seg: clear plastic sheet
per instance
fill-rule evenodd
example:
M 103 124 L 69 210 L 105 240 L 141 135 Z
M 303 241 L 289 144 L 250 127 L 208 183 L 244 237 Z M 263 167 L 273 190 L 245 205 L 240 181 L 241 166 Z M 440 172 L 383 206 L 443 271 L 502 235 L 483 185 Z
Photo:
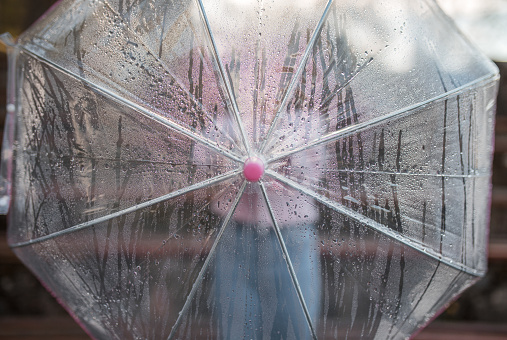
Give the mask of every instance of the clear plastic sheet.
M 183 1 L 63 0 L 14 42 L 3 36 L 10 54 L 9 113 L 2 160 L 3 210 L 9 210 L 9 245 L 94 339 L 325 339 L 407 339 L 485 273 L 495 101 L 499 73 L 495 66 L 464 39 L 433 1 L 248 1 L 207 0 Z M 261 179 L 252 179 L 245 165 L 254 162 Z

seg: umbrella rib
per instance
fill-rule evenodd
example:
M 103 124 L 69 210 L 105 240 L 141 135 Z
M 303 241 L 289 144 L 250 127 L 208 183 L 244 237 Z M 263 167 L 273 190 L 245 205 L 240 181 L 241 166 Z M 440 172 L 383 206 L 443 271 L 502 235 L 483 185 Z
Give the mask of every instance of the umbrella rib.
M 324 23 L 329 13 L 333 0 L 329 0 L 320 19 L 308 44 L 304 53 L 301 61 L 297 69 L 292 78 L 284 96 L 274 117 L 264 139 L 260 149 L 260 154 L 262 154 L 266 146 L 269 139 L 273 133 L 275 129 L 277 122 L 281 115 L 286 105 L 286 103 L 289 99 L 298 80 L 299 76 L 302 72 L 306 65 L 308 59 L 320 33 Z
M 446 174 L 446 173 L 435 174 L 427 173 L 415 173 L 405 172 L 391 171 L 393 172 L 385 171 L 376 171 L 372 170 L 372 171 L 359 170 L 345 169 L 339 169 L 315 168 L 320 171 L 324 171 L 330 173 L 356 173 L 378 175 L 394 175 L 399 176 L 430 177 L 434 177 L 438 178 L 442 177 L 449 178 L 455 178 L 459 179 L 464 178 L 472 178 L 489 177 L 490 175 L 486 173 L 477 173 L 473 175 Z
M 175 323 L 172 328 L 170 333 L 167 339 L 169 340 L 174 338 L 178 329 L 182 322 L 184 316 L 189 308 L 192 301 L 204 277 L 206 271 L 216 250 L 218 244 L 229 222 L 237 207 L 245 189 L 247 182 L 245 179 L 231 207 L 222 224 L 219 232 L 198 275 L 198 276 L 194 282 L 191 291 L 187 297 L 184 305 L 179 313 L 178 317 Z
M 197 190 L 202 189 L 221 182 L 232 178 L 238 175 L 242 170 L 234 170 L 221 175 L 219 175 L 214 177 L 197 183 L 182 189 L 177 190 L 170 193 L 148 201 L 130 207 L 114 213 L 91 220 L 44 236 L 39 237 L 26 241 L 15 243 L 10 245 L 11 248 L 16 248 L 23 247 L 39 243 L 56 238 L 60 236 L 79 231 L 110 220 L 145 208 L 191 192 Z
M 164 249 L 166 250 L 169 245 L 169 240 L 173 239 L 177 233 L 186 228 L 194 220 L 190 219 L 186 223 L 180 226 L 171 233 L 171 235 L 163 240 L 161 245 L 158 248 L 154 249 L 152 254 L 156 256 L 157 252 L 158 252 Z M 215 201 L 212 199 L 206 203 L 196 211 L 196 215 L 199 215 L 205 209 L 209 207 L 211 201 Z M 108 291 L 105 295 L 110 295 L 113 290 L 118 289 L 118 286 L 125 280 L 130 278 L 127 275 L 123 280 L 118 282 L 115 286 Z M 214 195 L 214 198 L 218 197 L 222 196 L 229 187 L 222 189 L 218 194 Z M 142 266 L 146 264 L 150 261 L 148 257 L 142 261 L 138 263 L 138 266 Z M 88 311 L 93 307 L 88 307 L 84 312 Z M 206 240 L 203 248 L 205 248 L 208 241 Z M 145 273 L 144 279 L 146 279 L 146 275 Z
M 478 87 L 482 83 L 486 83 L 498 77 L 488 75 L 480 78 L 476 81 L 447 92 L 432 98 L 392 112 L 372 119 L 364 122 L 348 126 L 340 129 L 307 143 L 302 146 L 293 149 L 284 153 L 273 156 L 267 160 L 267 164 L 281 159 L 299 152 L 301 152 L 320 145 L 335 141 L 341 138 L 345 138 L 363 130 L 367 129 L 391 119 L 395 117 L 399 118 L 410 115 L 415 111 L 427 105 L 447 99 L 460 93 L 466 89 Z
M 147 159 L 120 159 L 121 163 L 136 164 L 141 164 L 145 163 L 154 165 L 177 166 L 183 166 L 190 167 L 188 166 L 196 167 L 219 168 L 224 168 L 228 166 L 210 163 L 195 164 L 191 163 L 186 163 L 163 161 L 155 161 Z M 88 160 L 107 161 L 118 161 L 117 159 L 104 157 L 94 157 L 86 155 L 77 155 L 73 156 L 60 156 L 62 157 L 54 156 L 65 160 L 73 158 L 81 160 L 90 159 Z M 27 155 L 36 156 L 39 154 L 35 151 L 26 151 L 25 154 Z
M 237 162 L 242 162 L 242 160 L 237 156 L 201 137 L 190 130 L 176 123 L 169 119 L 127 99 L 122 97 L 107 89 L 91 82 L 87 79 L 72 72 L 62 67 L 48 59 L 35 53 L 24 47 L 20 47 L 23 51 L 34 58 L 39 60 L 45 63 L 63 73 L 86 84 L 91 88 L 103 95 L 112 99 L 128 107 L 169 128 L 189 138 L 210 148 L 228 158 Z
M 239 113 L 239 107 L 238 109 L 236 98 L 231 85 L 226 74 L 224 66 L 218 52 L 218 48 L 217 48 L 205 10 L 201 0 L 197 0 L 197 4 L 203 21 L 204 21 L 204 26 L 207 38 L 208 38 L 211 45 L 211 53 L 213 57 L 218 68 L 220 78 L 224 83 L 226 92 L 233 109 L 234 116 L 240 130 L 242 139 L 248 155 L 251 153 L 250 145 Z
M 136 37 L 143 46 L 155 59 L 174 80 L 177 84 L 185 93 L 197 107 L 209 116 L 211 116 L 207 111 L 200 100 L 193 94 L 191 93 L 182 85 L 180 80 L 175 77 L 166 64 L 161 60 L 159 56 L 150 49 L 142 40 L 131 26 L 122 19 L 121 20 L 125 23 L 125 27 L 129 30 L 132 35 Z M 107 0 L 102 0 L 105 6 L 112 12 L 120 18 L 123 16 L 115 10 Z M 237 148 L 237 146 L 234 140 L 227 135 L 227 139 L 233 143 Z M 213 124 L 215 128 L 218 128 L 216 124 Z
M 296 290 L 299 301 L 303 309 L 303 311 L 309 327 L 311 331 L 312 337 L 315 340 L 317 339 L 315 328 L 312 320 L 298 280 L 284 240 L 282 236 L 280 228 L 275 218 L 273 210 L 270 203 L 264 183 L 261 180 L 260 186 L 269 211 L 269 213 L 274 225 L 275 233 L 282 249 L 283 254 L 294 286 Z
M 484 274 L 484 272 L 470 267 L 464 264 L 460 264 L 453 260 L 429 248 L 424 247 L 416 241 L 402 235 L 368 217 L 361 214 L 340 204 L 301 185 L 285 177 L 280 175 L 272 170 L 267 170 L 266 173 L 271 177 L 302 193 L 311 197 L 319 202 L 336 211 L 355 220 L 380 233 L 410 247 L 415 250 L 421 253 L 447 265 L 453 268 L 475 276 L 480 276 Z

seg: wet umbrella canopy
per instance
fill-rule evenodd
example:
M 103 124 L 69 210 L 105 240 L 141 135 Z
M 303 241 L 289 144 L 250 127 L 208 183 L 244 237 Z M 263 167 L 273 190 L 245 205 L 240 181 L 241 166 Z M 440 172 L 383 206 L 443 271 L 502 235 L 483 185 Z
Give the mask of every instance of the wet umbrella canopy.
M 9 208 L 9 242 L 14 251 L 93 337 L 99 339 L 289 339 L 326 338 L 407 339 L 485 272 L 494 112 L 498 75 L 496 67 L 467 43 L 432 1 L 394 0 L 296 1 L 166 0 L 63 0 L 16 41 L 4 35 L 10 58 L 9 104 L 3 154 L 4 206 Z

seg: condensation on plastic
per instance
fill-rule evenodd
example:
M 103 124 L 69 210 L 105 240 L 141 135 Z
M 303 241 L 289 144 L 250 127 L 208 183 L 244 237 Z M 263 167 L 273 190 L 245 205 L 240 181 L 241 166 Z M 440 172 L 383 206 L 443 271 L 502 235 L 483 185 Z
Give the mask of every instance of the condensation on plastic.
M 241 1 L 223 0 L 183 1 L 63 0 L 14 43 L 3 37 L 10 46 L 9 116 L 2 164 L 4 212 L 10 203 L 8 241 L 15 252 L 94 339 L 321 338 L 404 339 L 418 330 L 485 272 L 495 103 L 498 79 L 498 69 L 465 40 L 433 1 Z M 252 156 L 264 163 L 265 171 L 258 182 L 245 180 L 242 164 Z

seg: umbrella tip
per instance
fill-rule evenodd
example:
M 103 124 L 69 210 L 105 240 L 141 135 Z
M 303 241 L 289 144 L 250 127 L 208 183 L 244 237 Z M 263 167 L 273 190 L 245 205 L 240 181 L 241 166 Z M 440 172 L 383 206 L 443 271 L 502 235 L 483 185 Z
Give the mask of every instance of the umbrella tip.
M 248 158 L 245 162 L 243 166 L 243 172 L 244 176 L 248 181 L 253 182 L 257 182 L 263 176 L 265 168 L 264 162 L 258 157 L 253 156 Z

